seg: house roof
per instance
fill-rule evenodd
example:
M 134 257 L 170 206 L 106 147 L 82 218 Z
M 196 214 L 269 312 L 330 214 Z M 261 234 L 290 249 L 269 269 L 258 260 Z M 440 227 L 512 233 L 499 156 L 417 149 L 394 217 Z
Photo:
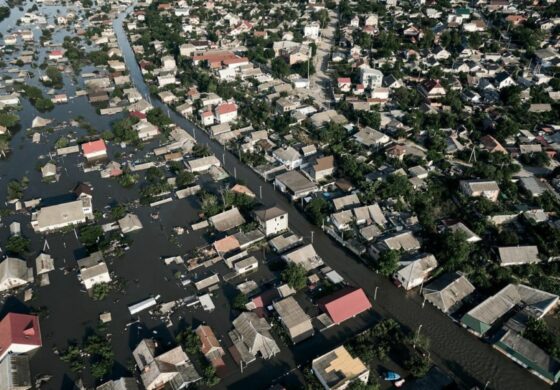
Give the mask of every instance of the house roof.
M 524 285 L 509 284 L 496 294 L 490 297 L 469 311 L 467 315 L 480 322 L 491 325 L 517 305 L 523 305 L 538 318 L 542 317 L 552 307 L 558 302 L 559 296 Z
M 339 324 L 373 307 L 364 292 L 361 288 L 355 288 L 349 287 L 336 292 L 318 301 L 318 303 L 322 310 L 328 314 L 335 323 Z
M 500 260 L 502 266 L 511 265 L 515 265 L 535 263 L 540 262 L 538 255 L 539 251 L 537 246 L 512 246 L 508 247 L 502 247 L 498 248 Z
M 286 254 L 282 255 L 282 259 L 290 263 L 294 263 L 302 266 L 307 270 L 305 271 L 310 271 L 323 265 L 324 263 L 322 259 L 316 252 L 312 244 L 309 244 L 298 248 Z
M 341 346 L 313 360 L 312 365 L 313 370 L 327 385 L 331 389 L 341 388 L 344 384 L 369 370 L 360 359 L 352 357 L 344 346 Z
M 314 171 L 316 172 L 320 172 L 320 171 L 332 169 L 334 166 L 334 156 L 324 156 L 326 157 L 319 158 L 316 160 L 314 165 L 313 166 Z
M 351 194 L 342 197 L 333 199 L 333 203 L 335 210 L 341 210 L 348 207 L 358 206 L 362 204 L 361 203 L 357 195 L 355 194 Z
M 0 262 L 0 285 L 6 280 L 14 278 L 19 279 L 26 280 L 27 276 L 27 266 L 25 261 L 17 258 L 8 257 Z
M 266 221 L 271 220 L 287 213 L 286 211 L 276 206 L 265 208 L 260 208 L 254 211 L 255 216 L 262 221 Z
M 280 301 L 274 303 L 273 305 L 275 309 L 278 313 L 282 320 L 285 326 L 290 329 L 294 328 L 302 324 L 302 323 L 309 322 L 309 326 L 312 328 L 309 315 L 305 312 L 294 298 L 295 297 L 290 296 Z
M 475 287 L 469 282 L 467 278 L 459 273 L 446 273 L 423 288 L 423 294 L 426 299 L 441 310 L 446 313 L 453 309 L 460 302 L 474 291 Z
M 195 331 L 201 342 L 201 351 L 205 356 L 214 350 L 218 349 L 223 351 L 218 340 L 215 335 L 212 329 L 208 326 L 204 325 L 200 325 Z
M 42 345 L 42 340 L 38 316 L 15 313 L 8 313 L 0 322 L 0 357 L 4 355 L 10 348 L 11 344 L 18 344 L 29 345 L 39 347 Z
M 242 225 L 246 222 L 244 218 L 236 207 L 225 211 L 210 218 L 209 220 L 216 230 L 220 232 L 224 232 L 238 226 Z
M 430 254 L 429 255 L 425 255 L 411 262 L 407 265 L 402 268 L 398 271 L 399 279 L 404 280 L 405 288 L 407 288 L 416 280 L 420 279 L 425 280 L 428 276 L 431 271 L 437 267 L 438 263 L 434 255 Z
M 237 110 L 237 105 L 234 103 L 223 103 L 216 108 L 216 113 L 219 115 L 223 115 L 229 113 L 236 112 Z
M 518 333 L 508 329 L 499 340 L 497 343 L 498 347 L 503 347 L 507 348 L 508 352 L 512 351 L 528 360 L 531 364 L 530 368 L 537 367 L 555 377 L 560 371 L 560 362 L 552 357 L 539 347 Z
M 100 140 L 92 141 L 88 142 L 81 145 L 82 149 L 82 150 L 85 155 L 102 151 L 106 151 L 106 145 L 103 139 L 98 139 Z

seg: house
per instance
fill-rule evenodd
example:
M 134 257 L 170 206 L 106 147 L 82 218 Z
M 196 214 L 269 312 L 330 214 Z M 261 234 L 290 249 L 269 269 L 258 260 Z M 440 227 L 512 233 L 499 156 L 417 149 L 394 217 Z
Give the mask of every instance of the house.
M 438 99 L 442 98 L 446 96 L 446 92 L 439 80 L 429 80 L 420 85 L 419 92 L 428 99 Z
M 98 140 L 85 143 L 81 145 L 82 152 L 85 158 L 89 161 L 95 160 L 107 157 L 107 148 L 105 143 L 103 139 L 98 139 Z
M 287 170 L 292 170 L 298 167 L 302 164 L 303 160 L 301 154 L 291 146 L 284 148 L 280 148 L 276 149 L 273 153 L 273 157 L 275 158 L 286 167 Z
M 262 230 L 267 237 L 276 235 L 287 230 L 288 228 L 288 213 L 280 208 L 278 207 L 275 206 L 267 208 L 261 208 L 254 211 L 254 215 Z
M 111 278 L 107 266 L 105 262 L 101 262 L 97 264 L 90 267 L 85 267 L 80 270 L 80 278 L 86 289 L 89 290 L 98 284 L 106 283 L 110 283 L 112 279 Z
M 122 233 L 127 233 L 142 229 L 144 227 L 143 226 L 140 220 L 137 215 L 131 213 L 127 213 L 125 216 L 117 221 Z
M 360 143 L 365 146 L 369 147 L 374 146 L 381 146 L 386 144 L 390 142 L 391 138 L 385 134 L 370 127 L 366 127 L 359 130 L 353 137 L 356 141 L 356 142 Z
M 11 257 L 8 257 L 0 262 L 0 292 L 16 288 L 24 285 L 28 283 L 28 269 L 27 265 L 25 261 L 20 259 Z
M 31 225 L 36 232 L 42 233 L 57 230 L 66 227 L 84 223 L 89 219 L 93 219 L 92 200 L 88 197 L 82 197 L 74 201 L 43 207 L 32 214 Z
M 200 348 L 201 352 L 210 363 L 216 368 L 224 366 L 225 364 L 222 358 L 225 354 L 225 353 L 213 331 L 209 326 L 205 325 L 200 325 L 194 330 L 199 339 L 201 344 Z
M 342 92 L 349 92 L 351 88 L 351 84 L 352 84 L 350 77 L 341 77 L 337 79 L 337 85 L 338 89 Z
M 541 261 L 538 255 L 539 253 L 537 246 L 512 246 L 508 247 L 498 247 L 500 266 L 507 266 L 529 264 L 533 264 L 537 263 Z
M 63 59 L 64 55 L 64 51 L 62 50 L 52 50 L 49 54 L 49 60 L 57 61 Z
M 56 165 L 53 165 L 55 164 L 49 162 L 42 167 L 41 168 L 41 174 L 43 179 L 48 179 L 56 176 Z
M 140 375 L 143 385 L 147 390 L 151 390 L 163 388 L 168 383 L 172 389 L 186 388 L 190 384 L 194 383 L 202 379 L 188 357 L 180 346 L 174 348 L 161 354 L 156 354 L 157 345 L 153 340 L 143 339 L 133 351 L 133 356 L 137 366 L 141 373 Z
M 497 201 L 500 191 L 498 185 L 495 181 L 491 180 L 461 180 L 459 184 L 462 192 L 466 195 L 470 197 L 483 197 L 488 199 L 493 202 Z
M 497 89 L 500 90 L 507 87 L 514 86 L 516 85 L 516 83 L 512 77 L 506 72 L 499 72 L 494 78 L 494 84 Z
M 314 21 L 304 26 L 304 38 L 308 38 L 312 40 L 318 40 L 320 35 L 320 31 L 321 27 L 319 22 Z
M 520 284 L 509 284 L 496 294 L 490 297 L 472 309 L 463 316 L 461 320 L 462 325 L 467 328 L 476 335 L 481 337 L 487 333 L 495 323 L 513 309 L 516 308 L 522 311 L 528 316 L 536 319 L 540 319 L 557 306 L 559 297 L 553 294 Z
M 539 377 L 551 385 L 560 381 L 560 362 L 555 358 L 551 356 L 539 347 L 518 333 L 510 329 L 505 329 L 503 334 L 493 346 L 495 348 L 509 357 L 522 366 L 529 369 L 531 373 Z
M 394 278 L 400 286 L 407 290 L 414 288 L 424 283 L 428 278 L 431 272 L 437 268 L 438 263 L 434 255 L 430 254 L 428 255 L 424 255 L 409 262 L 405 263 L 404 267 L 398 270 Z
M 30 371 L 29 358 L 27 355 L 8 355 L 2 360 L 0 360 L 0 388 L 3 390 L 25 390 L 32 389 L 33 383 L 31 380 L 31 375 Z
M 418 240 L 411 231 L 403 231 L 391 234 L 380 239 L 378 243 L 374 246 L 370 247 L 370 253 L 373 258 L 377 259 L 381 253 L 388 250 L 392 250 L 408 252 L 412 252 L 420 249 L 421 245 Z
M 33 315 L 14 313 L 8 313 L 0 322 L 0 362 L 9 354 L 25 354 L 42 347 L 42 340 L 38 316 Z
M 250 256 L 235 262 L 233 265 L 233 267 L 237 275 L 241 275 L 257 269 L 258 267 L 258 261 L 254 256 Z
M 315 162 L 311 165 L 310 170 L 310 175 L 312 179 L 316 182 L 318 182 L 334 174 L 335 170 L 334 160 L 334 156 L 325 156 L 315 160 Z
M 348 388 L 351 382 L 358 381 L 364 384 L 368 384 L 370 370 L 366 366 L 359 358 L 353 357 L 343 345 L 317 358 L 312 361 L 312 369 L 317 378 L 326 390 L 336 389 L 340 390 Z
M 425 300 L 429 302 L 446 314 L 451 314 L 457 310 L 462 306 L 464 300 L 474 292 L 475 288 L 465 276 L 459 273 L 455 272 L 445 274 L 439 277 L 434 281 L 425 286 L 422 291 Z
M 317 303 L 322 311 L 326 313 L 335 324 L 339 324 L 364 312 L 372 308 L 372 306 L 365 293 L 361 288 L 347 287 L 321 299 Z
M 314 335 L 314 329 L 309 316 L 301 307 L 295 299 L 291 296 L 273 303 L 274 308 L 278 314 L 283 325 L 287 331 L 291 339 L 294 344 L 310 337 Z
M 533 176 L 523 177 L 519 179 L 521 186 L 533 197 L 538 197 L 542 195 L 547 191 L 547 187 L 542 180 Z
M 116 380 L 111 380 L 102 384 L 95 389 L 97 390 L 140 390 L 136 382 L 136 379 L 131 377 L 123 377 Z
M 324 265 L 322 258 L 317 254 L 312 244 L 307 244 L 282 255 L 282 259 L 288 263 L 291 263 L 302 266 L 306 271 L 310 271 Z
M 481 137 L 480 141 L 482 148 L 491 153 L 502 153 L 507 154 L 507 150 L 492 136 L 490 135 L 486 135 L 482 137 Z
M 191 172 L 195 173 L 200 172 L 205 172 L 209 170 L 213 166 L 221 167 L 221 162 L 213 155 L 211 156 L 203 157 L 187 161 L 185 164 L 187 169 Z
M 297 200 L 310 194 L 317 191 L 317 186 L 313 182 L 308 179 L 301 173 L 297 171 L 290 171 L 276 176 L 274 184 L 278 188 L 283 192 L 289 194 L 292 200 Z
M 237 363 L 242 367 L 256 360 L 258 354 L 264 359 L 270 359 L 281 351 L 270 332 L 271 327 L 264 318 L 260 318 L 255 312 L 242 312 L 233 322 L 234 329 L 228 333 L 233 345 L 231 351 Z
M 456 232 L 460 232 L 464 237 L 466 242 L 473 243 L 481 241 L 482 239 L 464 224 L 461 222 L 456 222 L 458 223 L 451 224 L 447 226 L 448 230 L 454 233 Z
M 344 209 L 356 207 L 361 205 L 361 203 L 357 195 L 358 194 L 350 194 L 348 195 L 333 199 L 333 206 L 336 211 L 344 210 Z
M 145 121 L 140 121 L 132 126 L 133 130 L 138 133 L 138 138 L 143 141 L 151 139 L 157 136 L 160 132 L 158 128 L 149 122 Z
M 227 123 L 232 121 L 237 118 L 237 105 L 234 103 L 222 103 L 216 107 L 215 112 L 215 116 L 218 123 Z
M 240 226 L 246 223 L 246 221 L 239 211 L 237 207 L 234 207 L 230 209 L 218 214 L 213 216 L 208 219 L 209 223 L 219 232 L 224 232 Z
M 367 87 L 371 89 L 381 87 L 383 82 L 383 73 L 376 69 L 371 68 L 366 66 L 360 68 L 360 83 Z

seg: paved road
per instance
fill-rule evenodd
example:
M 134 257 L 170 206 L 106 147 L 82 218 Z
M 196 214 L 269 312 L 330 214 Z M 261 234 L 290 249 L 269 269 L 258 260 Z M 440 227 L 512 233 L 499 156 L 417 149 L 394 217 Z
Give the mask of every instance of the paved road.
M 362 287 L 372 300 L 377 288 L 377 300 L 373 302 L 375 311 L 383 317 L 393 318 L 411 329 L 417 329 L 422 324 L 422 333 L 431 338 L 431 358 L 439 365 L 453 372 L 465 387 L 476 385 L 482 387 L 489 382 L 488 388 L 503 389 L 543 389 L 547 387 L 544 383 L 457 325 L 429 304 L 422 308 L 419 298 L 414 295 L 407 295 L 395 287 L 385 278 L 379 276 L 347 253 L 318 228 L 314 226 L 281 194 L 275 191 L 272 185 L 266 182 L 247 166 L 239 162 L 236 157 L 211 139 L 191 122 L 171 111 L 170 117 L 175 123 L 193 134 L 199 143 L 206 143 L 220 159 L 225 158 L 224 168 L 232 173 L 235 168 L 238 177 L 256 193 L 262 188 L 262 202 L 267 205 L 275 205 L 289 211 L 290 227 L 297 233 L 309 239 L 312 231 L 314 232 L 314 245 L 318 253 L 326 263 L 342 275 L 349 283 Z M 148 88 L 145 84 L 123 27 L 124 14 L 122 12 L 113 24 L 122 52 L 132 80 L 143 96 L 148 97 Z M 164 104 L 154 98 L 151 103 L 157 107 L 165 108 Z

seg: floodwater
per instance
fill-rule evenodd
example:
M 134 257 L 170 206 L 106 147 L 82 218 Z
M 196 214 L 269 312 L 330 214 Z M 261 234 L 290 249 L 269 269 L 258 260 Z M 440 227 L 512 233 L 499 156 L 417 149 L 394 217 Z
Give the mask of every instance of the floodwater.
M 231 328 L 231 314 L 228 301 L 233 287 L 226 285 L 213 295 L 217 310 L 208 314 L 199 309 L 184 309 L 175 315 L 173 328 L 166 328 L 159 319 L 153 319 L 144 312 L 139 315 L 140 322 L 126 326 L 139 318 L 130 318 L 127 306 L 151 296 L 161 295 L 161 303 L 191 295 L 193 291 L 182 287 L 174 277 L 177 266 L 165 266 L 160 257 L 183 254 L 208 242 L 204 232 L 190 233 L 171 240 L 173 226 L 185 226 L 197 220 L 196 204 L 188 199 L 160 206 L 160 219 L 155 221 L 150 218 L 150 208 L 135 209 L 144 225 L 144 229 L 131 235 L 134 241 L 130 250 L 122 257 L 109 262 L 109 268 L 115 275 L 128 280 L 125 294 L 116 294 L 102 302 L 94 302 L 83 292 L 76 276 L 75 259 L 83 256 L 83 251 L 73 232 L 47 236 L 50 252 L 55 260 L 56 270 L 50 273 L 51 286 L 34 288 L 36 296 L 29 304 L 34 308 L 48 307 L 48 316 L 41 321 L 44 345 L 32 359 L 32 375 L 54 375 L 45 389 L 73 389 L 75 377 L 68 372 L 68 367 L 56 357 L 54 349 L 63 350 L 70 340 L 81 341 L 88 330 L 96 327 L 100 313 L 110 311 L 114 319 L 107 327 L 115 354 L 114 378 L 129 374 L 132 356 L 131 351 L 141 337 L 156 337 L 164 344 L 171 342 L 174 334 L 182 322 L 193 325 L 207 321 L 227 348 L 227 333 Z M 266 388 L 270 383 L 298 380 L 293 378 L 284 378 L 284 374 L 344 341 L 351 335 L 370 326 L 382 316 L 394 318 L 414 330 L 422 323 L 422 332 L 431 339 L 433 360 L 456 376 L 463 386 L 478 385 L 482 387 L 489 381 L 489 388 L 506 389 L 533 389 L 546 388 L 542 382 L 466 332 L 429 305 L 421 309 L 418 297 L 405 294 L 355 260 L 312 225 L 281 195 L 249 169 L 198 130 L 195 135 L 199 142 L 208 143 L 219 158 L 225 153 L 226 169 L 234 171 L 257 195 L 262 188 L 263 204 L 275 204 L 288 210 L 292 228 L 307 239 L 314 232 L 314 244 L 319 254 L 350 283 L 364 288 L 375 306 L 373 311 L 289 349 L 283 346 L 280 354 L 270 361 L 259 360 L 248 367 L 243 376 L 228 358 L 229 374 L 217 388 Z M 12 140 L 13 152 L 9 159 L 0 162 L 0 200 L 5 198 L 5 186 L 10 179 L 29 176 L 31 184 L 25 195 L 26 199 L 38 196 L 48 197 L 67 193 L 79 181 L 88 181 L 94 186 L 94 207 L 97 211 L 114 202 L 128 202 L 137 198 L 137 190 L 124 190 L 114 181 L 100 178 L 98 172 L 84 174 L 76 165 L 83 161 L 77 155 L 58 160 L 56 165 L 64 167 L 60 181 L 53 184 L 42 183 L 37 167 L 38 156 L 48 154 L 57 138 L 69 130 L 59 130 L 44 137 L 40 144 L 32 144 L 27 137 L 26 130 L 37 113 L 25 100 L 21 112 L 22 128 Z M 108 128 L 111 121 L 119 117 L 99 117 L 83 96 L 40 116 L 56 119 L 54 125 L 80 115 L 101 131 Z M 122 27 L 123 12 L 113 24 L 132 80 L 145 97 L 148 92 Z M 21 221 L 24 234 L 32 239 L 34 251 L 27 256 L 30 266 L 45 240 L 31 231 L 29 214 L 16 214 L 2 219 L 0 243 L 8 237 L 8 224 L 13 221 Z M 26 311 L 20 297 L 7 299 L 1 310 L 0 316 L 9 311 Z M 171 111 L 173 121 L 193 133 L 194 125 Z M 273 276 L 262 266 L 254 280 L 269 280 Z M 59 7 L 41 7 L 43 13 L 53 13 Z M 0 24 L 0 31 L 5 32 L 10 25 L 7 20 Z M 85 384 L 91 387 L 94 383 L 92 378 L 84 377 Z M 110 153 L 120 150 L 114 145 L 110 145 Z M 153 105 L 163 107 L 159 101 L 152 99 Z M 67 77 L 68 91 L 73 89 Z M 372 301 L 378 287 L 377 300 Z M 77 130 L 80 135 L 86 134 L 84 130 Z M 38 85 L 36 78 L 31 83 Z

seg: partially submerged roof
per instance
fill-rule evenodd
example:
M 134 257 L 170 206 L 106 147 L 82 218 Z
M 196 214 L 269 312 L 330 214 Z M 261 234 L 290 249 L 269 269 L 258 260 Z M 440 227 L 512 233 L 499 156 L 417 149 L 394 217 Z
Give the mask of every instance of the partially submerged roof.
M 443 275 L 423 288 L 423 292 L 424 298 L 445 313 L 449 313 L 461 303 L 461 301 L 474 292 L 475 288 L 464 275 L 457 273 L 449 273 Z
M 243 225 L 246 221 L 239 211 L 235 206 L 234 208 L 228 210 L 209 218 L 209 222 L 213 225 L 216 230 L 220 232 L 224 232 L 239 226 Z
M 364 292 L 361 288 L 355 288 L 349 287 L 340 290 L 331 295 L 324 298 L 318 301 L 319 306 L 330 316 L 334 323 L 339 324 L 373 307 Z
M 496 294 L 490 297 L 472 309 L 464 316 L 462 321 L 465 322 L 465 317 L 469 317 L 480 323 L 490 326 L 517 305 L 522 306 L 536 318 L 540 318 L 546 314 L 549 310 L 557 304 L 559 298 L 558 296 L 547 292 L 523 285 L 509 284 Z

